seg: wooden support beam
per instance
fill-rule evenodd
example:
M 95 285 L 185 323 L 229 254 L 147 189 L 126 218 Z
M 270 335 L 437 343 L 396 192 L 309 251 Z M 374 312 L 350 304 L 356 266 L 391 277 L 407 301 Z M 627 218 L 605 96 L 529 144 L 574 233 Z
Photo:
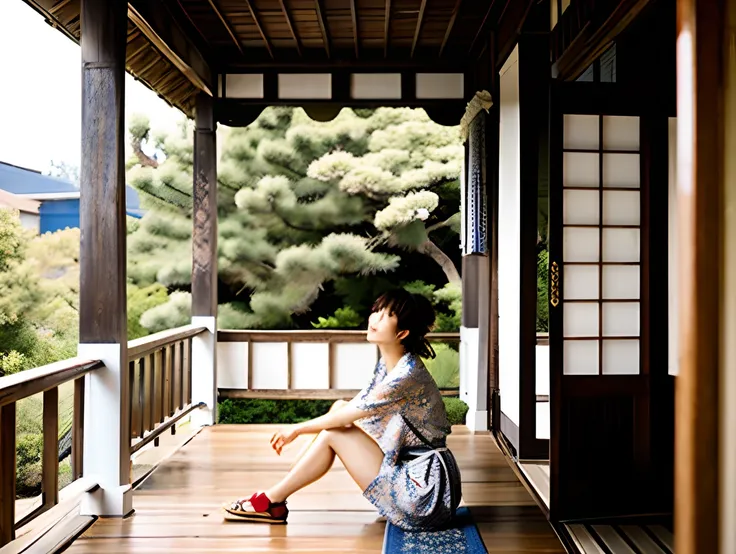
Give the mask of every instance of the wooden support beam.
M 414 37 L 412 43 L 412 45 L 410 57 L 414 58 L 414 53 L 416 48 L 421 31 L 422 26 L 427 2 L 427 0 L 422 0 L 422 2 L 418 14 Z
M 350 0 L 350 6 L 354 37 L 354 43 L 355 55 L 356 59 L 360 59 L 359 44 L 359 32 L 356 3 L 355 0 Z
M 321 4 L 321 0 L 315 0 L 315 8 L 317 20 L 318 22 L 323 39 L 324 48 L 327 55 L 328 59 L 331 58 L 330 47 L 330 42 L 328 33 L 326 27 L 325 21 Z
M 302 56 L 301 46 L 297 35 L 288 9 L 286 5 L 284 0 L 279 0 L 283 13 L 290 31 L 294 40 L 295 46 L 300 57 Z
M 144 2 L 140 0 L 131 0 L 128 5 L 128 18 L 162 54 L 167 59 L 196 87 L 210 95 L 214 89 L 214 76 L 208 64 L 202 55 L 187 36 L 175 22 L 162 0 L 149 0 Z
M 80 343 L 127 343 L 126 292 L 126 260 L 124 94 L 125 34 L 127 25 L 118 23 L 115 19 L 119 17 L 126 22 L 127 4 L 118 0 L 106 3 L 110 9 L 85 10 L 96 3 L 89 1 L 83 2 L 82 17 L 94 21 L 84 30 L 81 42 L 82 56 L 82 143 L 80 177 L 81 198 L 80 203 L 81 248 L 80 253 Z
M 390 28 L 391 6 L 391 0 L 386 0 L 385 5 L 384 33 L 384 58 L 387 57 L 390 39 Z
M 81 230 L 79 324 L 80 356 L 103 361 L 105 369 L 89 375 L 85 437 L 85 470 L 95 475 L 101 490 L 83 504 L 82 513 L 104 516 L 124 516 L 132 510 L 132 493 L 129 489 L 130 441 L 130 397 L 127 348 L 125 170 L 124 87 L 128 3 L 124 0 L 81 0 L 82 103 L 82 124 L 80 226 Z
M 441 57 L 447 44 L 448 40 L 450 36 L 456 20 L 462 1 L 463 0 L 456 0 L 455 7 L 454 5 L 453 11 L 449 20 L 447 28 L 440 48 L 439 55 Z
M 241 44 L 239 40 L 236 36 L 230 24 L 213 0 L 208 0 L 208 2 L 218 18 L 225 28 L 241 54 L 241 55 L 245 55 Z
M 274 56 L 271 45 L 263 29 L 257 14 L 249 0 L 244 0 L 246 5 L 260 35 L 269 54 L 272 60 Z
M 200 94 L 196 101 L 194 152 L 193 235 L 192 244 L 193 248 L 192 283 L 192 316 L 215 316 L 217 311 L 217 176 L 216 125 L 214 111 L 214 103 L 211 97 Z
M 733 522 L 725 519 L 724 514 L 733 514 L 733 465 L 733 438 L 724 433 L 724 427 L 734 428 L 727 416 L 733 417 L 733 399 L 727 396 L 729 386 L 733 390 L 736 360 L 733 344 L 735 298 L 730 273 L 736 258 L 736 237 L 731 214 L 734 208 L 734 166 L 730 155 L 736 140 L 736 95 L 734 91 L 736 67 L 732 45 L 735 1 L 715 2 L 711 0 L 677 0 L 677 181 L 679 308 L 679 371 L 676 383 L 675 438 L 675 551 L 684 554 L 709 553 L 730 554 L 734 549 Z

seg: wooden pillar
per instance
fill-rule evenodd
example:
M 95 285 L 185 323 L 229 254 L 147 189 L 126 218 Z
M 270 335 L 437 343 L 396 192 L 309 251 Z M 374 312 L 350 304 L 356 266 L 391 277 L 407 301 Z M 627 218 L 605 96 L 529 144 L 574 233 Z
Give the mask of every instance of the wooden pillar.
M 733 345 L 736 334 L 736 299 L 733 288 L 733 271 L 736 266 L 736 229 L 733 222 L 736 205 L 736 168 L 732 159 L 736 147 L 734 29 L 735 0 L 678 0 L 677 75 L 678 120 L 677 131 L 677 186 L 680 296 L 679 371 L 676 381 L 675 490 L 675 551 L 679 554 L 698 554 L 708 552 L 731 554 L 736 546 L 733 517 L 736 500 L 733 475 L 736 470 L 734 451 L 734 412 L 733 390 L 736 371 L 736 352 Z
M 107 1 L 83 0 L 81 5 L 82 97 L 82 139 L 80 220 L 81 234 L 80 265 L 80 356 L 103 361 L 106 368 L 88 374 L 86 383 L 84 469 L 86 475 L 94 475 L 101 488 L 85 498 L 81 513 L 122 517 L 132 510 L 129 476 L 130 452 L 129 385 L 127 375 L 126 256 L 124 139 L 124 81 L 127 20 L 127 2 L 120 0 Z
M 204 402 L 208 407 L 193 413 L 193 422 L 203 425 L 211 425 L 216 422 L 217 382 L 216 350 L 217 312 L 217 172 L 216 127 L 213 98 L 201 92 L 196 102 L 194 149 L 192 286 L 192 323 L 208 328 L 208 332 L 193 339 L 193 386 L 193 403 Z

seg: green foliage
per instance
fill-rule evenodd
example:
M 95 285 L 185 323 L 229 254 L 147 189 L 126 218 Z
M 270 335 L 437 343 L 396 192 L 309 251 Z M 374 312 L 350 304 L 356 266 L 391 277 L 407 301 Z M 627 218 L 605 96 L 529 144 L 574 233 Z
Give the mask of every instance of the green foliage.
M 235 399 L 227 399 L 219 402 L 219 423 L 228 424 L 263 423 L 277 423 L 288 424 L 297 423 L 318 417 L 328 412 L 333 402 L 325 400 L 281 400 Z
M 0 271 L 6 271 L 10 268 L 12 264 L 22 259 L 26 242 L 20 220 L 18 211 L 5 208 L 0 208 Z
M 423 359 L 424 363 L 427 369 L 434 379 L 439 389 L 452 389 L 460 387 L 459 374 L 459 353 L 447 344 L 442 343 L 432 345 L 437 357 L 433 359 Z
M 25 357 L 25 355 L 14 350 L 12 350 L 4 354 L 0 354 L 0 376 L 5 376 L 17 373 L 27 368 L 27 363 Z
M 128 336 L 128 340 L 133 340 L 147 335 L 151 332 L 141 324 L 141 318 L 144 313 L 156 307 L 166 303 L 168 299 L 167 289 L 162 285 L 157 283 L 144 287 L 140 287 L 130 284 L 127 287 L 127 295 L 128 311 L 127 316 Z
M 341 329 L 356 328 L 360 326 L 363 321 L 363 319 L 352 307 L 338 308 L 333 315 L 326 318 L 320 316 L 317 323 L 312 323 L 314 328 L 323 329 Z
M 294 424 L 318 417 L 328 412 L 333 402 L 328 400 L 270 400 L 248 399 L 227 399 L 219 402 L 219 415 L 218 424 L 265 424 L 269 423 L 286 424 Z M 449 421 L 451 425 L 457 425 L 464 424 L 468 406 L 458 398 L 443 398 Z
M 539 252 L 537 262 L 537 323 L 536 328 L 537 332 L 549 332 L 549 259 L 547 250 L 544 249 Z
M 360 315 L 363 308 L 340 298 L 337 282 L 411 271 L 421 275 L 428 266 L 439 277 L 451 261 L 440 249 L 457 241 L 459 202 L 459 173 L 464 153 L 456 129 L 437 125 L 421 110 L 384 108 L 359 113 L 344 108 L 332 121 L 315 122 L 301 108 L 267 108 L 250 126 L 223 131 L 218 176 L 218 262 L 221 305 L 227 305 L 221 325 L 251 328 L 286 328 L 309 325 L 322 315 L 328 325 L 355 326 L 357 318 L 329 320 L 338 308 L 349 307 Z M 156 167 L 137 165 L 128 170 L 128 181 L 138 189 L 149 212 L 129 234 L 129 279 L 140 288 L 157 282 L 176 292 L 189 290 L 191 270 L 192 149 L 190 128 L 182 128 L 181 134 L 156 139 L 162 154 Z M 151 332 L 181 323 L 188 300 L 183 295 L 145 313 L 140 322 Z M 135 146 L 152 135 L 146 118 L 132 118 L 130 131 Z M 434 241 L 440 246 L 428 255 L 427 241 Z M 316 316 L 304 315 L 320 300 Z M 407 252 L 417 253 L 412 261 L 404 260 Z
M 448 397 L 443 398 L 448 418 L 451 425 L 464 425 L 466 420 L 466 415 L 469 409 L 468 405 L 458 398 Z

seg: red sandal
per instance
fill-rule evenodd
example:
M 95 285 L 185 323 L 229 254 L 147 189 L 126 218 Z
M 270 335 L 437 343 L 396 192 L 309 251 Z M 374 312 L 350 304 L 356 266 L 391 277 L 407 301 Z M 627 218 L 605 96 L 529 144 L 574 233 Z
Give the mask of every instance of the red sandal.
M 225 518 L 234 521 L 243 521 L 267 523 L 275 524 L 286 523 L 289 511 L 285 502 L 272 503 L 264 493 L 255 493 L 248 499 L 235 501 L 228 506 L 224 506 L 225 511 L 231 516 Z

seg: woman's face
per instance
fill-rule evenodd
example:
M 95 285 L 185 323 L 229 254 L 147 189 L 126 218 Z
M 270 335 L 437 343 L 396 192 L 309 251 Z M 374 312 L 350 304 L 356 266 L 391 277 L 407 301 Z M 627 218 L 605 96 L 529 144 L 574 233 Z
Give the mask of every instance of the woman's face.
M 400 342 L 397 332 L 398 321 L 396 315 L 390 315 L 388 311 L 384 308 L 371 314 L 368 321 L 367 340 L 371 343 L 381 345 L 394 344 Z

